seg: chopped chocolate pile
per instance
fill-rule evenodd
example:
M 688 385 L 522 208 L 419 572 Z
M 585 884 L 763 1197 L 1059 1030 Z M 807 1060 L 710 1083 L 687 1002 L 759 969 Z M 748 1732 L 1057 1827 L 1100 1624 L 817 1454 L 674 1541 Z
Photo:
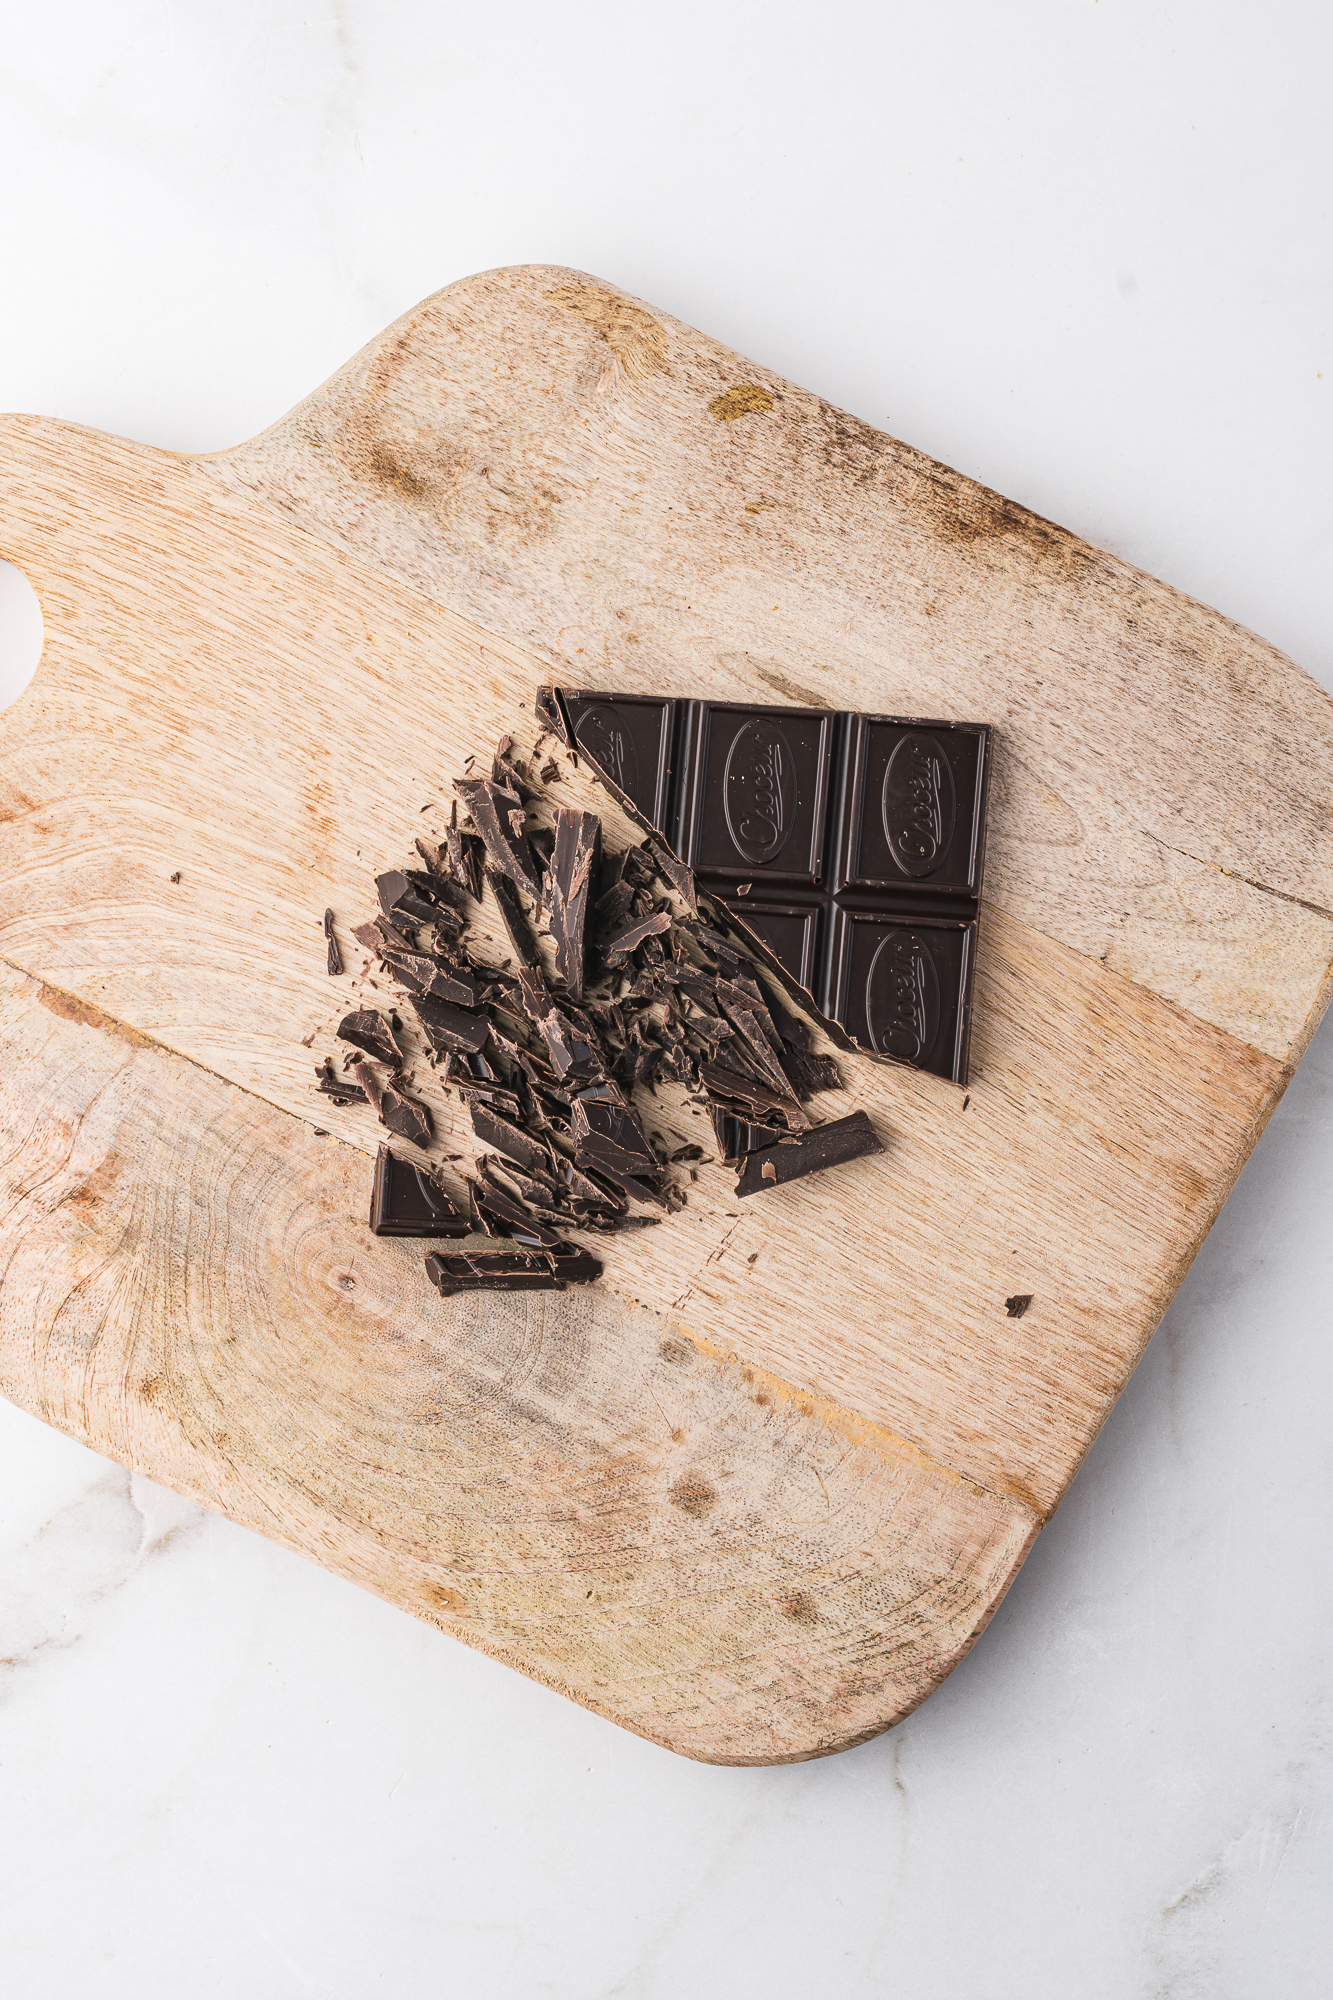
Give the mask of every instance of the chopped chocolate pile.
M 820 1092 L 842 1088 L 836 1061 L 813 1050 L 810 1032 L 773 983 L 760 986 L 755 956 L 725 912 L 700 895 L 691 872 L 657 837 L 611 852 L 598 814 L 560 807 L 541 825 L 541 788 L 560 768 L 551 761 L 535 776 L 503 740 L 488 776 L 463 776 L 441 846 L 416 839 L 417 866 L 388 869 L 375 878 L 379 913 L 352 931 L 394 988 L 397 1004 L 363 1005 L 341 1019 L 342 1073 L 327 1058 L 317 1066 L 317 1089 L 336 1102 L 365 1102 L 393 1136 L 424 1150 L 433 1136 L 429 1109 L 412 1095 L 402 1017 L 419 1028 L 428 1063 L 461 1098 L 483 1150 L 457 1191 L 446 1190 L 430 1162 L 379 1149 L 370 1220 L 376 1234 L 502 1238 L 511 1249 L 439 1251 L 426 1257 L 427 1275 L 445 1297 L 464 1290 L 555 1290 L 599 1276 L 599 1259 L 565 1239 L 568 1232 L 610 1233 L 659 1225 L 686 1202 L 686 1186 L 669 1169 L 706 1156 L 699 1145 L 668 1146 L 642 1122 L 643 1095 L 673 1084 L 709 1115 L 720 1155 L 739 1169 L 737 1192 L 745 1196 L 883 1149 L 865 1113 L 817 1126 L 805 1107 Z M 468 937 L 473 915 L 489 899 L 513 950 L 498 967 L 480 956 Z

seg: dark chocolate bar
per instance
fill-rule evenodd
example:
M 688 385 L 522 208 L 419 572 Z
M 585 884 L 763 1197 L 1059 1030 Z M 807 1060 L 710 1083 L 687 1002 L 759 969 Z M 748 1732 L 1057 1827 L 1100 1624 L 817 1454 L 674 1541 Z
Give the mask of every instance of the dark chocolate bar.
M 966 1078 L 990 756 L 989 726 L 789 707 L 681 701 L 557 690 L 559 710 L 569 718 L 576 744 L 623 793 L 732 918 L 745 925 L 822 1012 L 869 1050 L 964 1084 Z

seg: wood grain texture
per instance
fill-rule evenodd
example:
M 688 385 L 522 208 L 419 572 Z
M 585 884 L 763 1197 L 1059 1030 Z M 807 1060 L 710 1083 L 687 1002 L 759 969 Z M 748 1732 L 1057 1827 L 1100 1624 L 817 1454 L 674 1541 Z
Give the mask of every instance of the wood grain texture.
M 184 460 L 35 418 L 0 422 L 0 548 L 36 585 L 48 636 L 38 681 L 0 721 L 0 953 L 14 966 L 2 1063 L 16 1200 L 0 1264 L 0 1367 L 5 1393 L 115 1455 L 324 1561 L 662 1743 L 720 1761 L 780 1761 L 860 1741 L 923 1697 L 977 1633 L 1112 1405 L 1289 1077 L 1330 992 L 1332 841 L 1325 799 L 1333 704 L 1260 641 L 577 273 L 525 271 L 472 280 L 418 309 L 267 437 L 217 460 Z M 889 1142 L 880 1158 L 740 1204 L 726 1172 L 707 1165 L 671 1226 L 599 1243 L 606 1275 L 590 1297 L 443 1303 L 423 1291 L 417 1245 L 375 1242 L 362 1226 L 377 1125 L 313 1096 L 311 1071 L 342 1011 L 377 992 L 348 928 L 373 906 L 373 874 L 404 859 L 468 755 L 525 728 L 549 666 L 583 682 L 992 719 L 998 768 L 970 1091 L 860 1057 L 840 1058 L 850 1093 Z M 106 1156 L 52 1205 L 31 1177 L 109 1119 Z M 459 1106 L 423 1079 L 443 1152 L 476 1150 Z M 697 1114 L 668 1090 L 648 1107 L 658 1128 L 697 1138 Z M 615 818 L 607 796 L 567 764 L 555 792 Z M 336 911 L 350 976 L 324 974 L 323 908 Z M 826 1508 L 787 1498 L 814 1469 Z M 180 1383 L 166 1414 L 138 1382 Z M 774 1409 L 796 1473 L 777 1471 Z
M 709 1760 L 746 1763 L 816 1757 L 866 1737 L 915 1705 L 966 1651 L 1020 1563 L 1038 1524 L 1031 1511 L 960 1480 L 862 1422 L 693 1340 L 670 1318 L 596 1293 L 440 1301 L 423 1286 L 418 1246 L 368 1232 L 364 1158 L 8 967 L 0 967 L 0 1063 L 11 1084 L 0 1100 L 1 1391 L 100 1450 L 290 1546 L 656 1741 Z

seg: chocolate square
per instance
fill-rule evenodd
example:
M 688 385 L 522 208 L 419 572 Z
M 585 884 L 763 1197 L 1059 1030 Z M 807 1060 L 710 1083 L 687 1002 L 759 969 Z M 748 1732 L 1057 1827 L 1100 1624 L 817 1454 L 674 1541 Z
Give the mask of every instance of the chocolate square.
M 834 717 L 826 711 L 747 704 L 700 704 L 696 706 L 684 762 L 690 775 L 677 848 L 688 865 L 704 877 L 816 885 L 822 878 Z
M 676 702 L 621 694 L 565 693 L 565 700 L 577 745 L 658 830 L 666 834 Z
M 976 943 L 977 923 L 842 909 L 836 915 L 830 987 L 832 1013 L 864 1047 L 958 1083 L 966 1081 L 970 1011 L 968 1000 Z
M 974 898 L 979 894 L 983 859 L 989 731 L 984 727 L 858 715 L 853 720 L 848 756 L 847 812 L 840 840 L 839 883 L 848 887 L 891 890 L 896 896 L 957 895 Z
M 813 990 L 820 949 L 820 922 L 823 911 L 823 904 L 780 901 L 765 897 L 758 898 L 729 896 L 719 899 L 757 935 L 791 977 L 808 990 Z

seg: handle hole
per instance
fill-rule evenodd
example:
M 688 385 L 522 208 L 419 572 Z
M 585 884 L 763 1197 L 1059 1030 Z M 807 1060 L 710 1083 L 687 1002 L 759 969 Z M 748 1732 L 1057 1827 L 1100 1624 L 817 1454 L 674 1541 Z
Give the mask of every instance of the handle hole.
M 38 598 L 26 575 L 11 563 L 0 559 L 0 710 L 5 709 L 25 690 L 32 680 L 41 656 L 44 638 L 43 620 Z

